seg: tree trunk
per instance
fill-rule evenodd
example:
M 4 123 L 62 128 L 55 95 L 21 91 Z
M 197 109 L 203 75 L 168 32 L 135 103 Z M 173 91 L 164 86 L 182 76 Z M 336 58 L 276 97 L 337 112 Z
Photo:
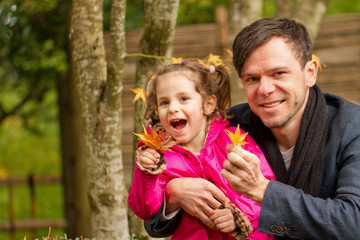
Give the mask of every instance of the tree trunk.
M 144 32 L 140 41 L 139 52 L 143 54 L 161 56 L 170 58 L 172 55 L 172 47 L 175 31 L 176 22 L 179 3 L 179 0 L 144 0 L 145 23 Z M 143 88 L 145 80 L 161 66 L 165 62 L 155 58 L 138 57 L 136 63 L 136 88 Z M 136 101 L 134 115 L 134 132 L 138 133 L 143 131 L 142 124 L 144 122 L 143 109 L 143 102 L 139 101 Z M 146 234 L 143 228 L 142 220 L 140 220 L 130 212 L 131 231 L 138 236 Z M 134 153 L 136 150 L 138 141 L 134 136 Z
M 276 0 L 276 11 L 277 17 L 285 18 L 289 18 L 291 14 L 291 12 L 292 0 Z
M 69 74 L 59 76 L 58 92 L 59 96 L 59 109 L 61 146 L 63 171 L 63 179 L 65 198 L 65 213 L 68 225 L 66 231 L 68 237 L 75 238 L 80 236 L 87 237 L 91 237 L 92 235 L 90 217 L 90 209 L 87 194 L 88 185 L 86 177 L 84 177 L 84 169 L 86 169 L 86 155 L 83 137 L 84 137 L 84 132 L 82 128 L 79 101 L 74 82 L 72 80 L 70 72 Z
M 292 18 L 304 24 L 308 31 L 310 36 L 313 41 L 316 39 L 323 17 L 328 7 L 330 0 L 299 0 L 291 7 L 291 18 Z
M 232 44 L 238 32 L 239 32 L 246 26 L 250 24 L 256 20 L 261 18 L 262 14 L 263 0 L 230 0 L 230 31 L 229 40 Z
M 57 88 L 58 92 L 59 119 L 60 127 L 61 149 L 63 172 L 63 180 L 65 200 L 65 215 L 68 224 L 66 230 L 67 237 L 74 238 L 79 236 L 88 237 L 92 236 L 90 207 L 87 196 L 88 186 L 87 179 L 84 175 L 84 169 L 86 169 L 86 153 L 84 141 L 84 131 L 81 119 L 81 112 L 79 99 L 74 80 L 73 82 L 71 67 L 67 73 L 59 75 Z M 69 8 L 67 23 L 67 30 L 69 29 L 70 21 L 70 17 L 71 1 L 68 2 Z M 68 49 L 68 56 L 71 56 L 71 53 L 68 42 L 65 47 Z
M 123 42 L 124 32 L 125 0 L 113 0 L 112 7 L 111 31 L 112 39 L 117 38 L 112 43 L 112 55 L 109 70 L 107 71 L 104 46 L 102 4 L 102 0 L 73 0 L 71 26 L 69 35 L 72 48 L 72 57 L 73 75 L 79 92 L 82 114 L 85 130 L 85 141 L 87 153 L 87 168 L 89 187 L 89 198 L 93 233 L 93 237 L 100 239 L 129 239 L 128 229 L 126 195 L 126 189 L 124 181 L 121 145 L 122 108 L 121 103 L 123 62 L 125 55 L 125 46 Z

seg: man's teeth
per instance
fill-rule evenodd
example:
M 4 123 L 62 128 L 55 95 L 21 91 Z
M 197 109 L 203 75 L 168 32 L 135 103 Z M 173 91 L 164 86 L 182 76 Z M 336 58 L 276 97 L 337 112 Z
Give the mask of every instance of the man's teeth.
M 265 104 L 262 106 L 269 108 L 280 104 L 282 102 L 280 101 L 276 102 L 274 102 L 269 104 Z

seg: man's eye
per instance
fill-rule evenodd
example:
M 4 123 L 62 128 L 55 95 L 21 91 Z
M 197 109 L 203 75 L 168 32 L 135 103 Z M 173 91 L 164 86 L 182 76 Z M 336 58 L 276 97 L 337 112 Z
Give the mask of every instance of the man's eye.
M 275 76 L 279 77 L 285 74 L 285 72 L 284 72 L 278 71 L 280 72 L 276 72 L 275 75 Z
M 246 79 L 246 82 L 253 82 L 258 81 L 261 79 L 258 77 L 250 77 Z

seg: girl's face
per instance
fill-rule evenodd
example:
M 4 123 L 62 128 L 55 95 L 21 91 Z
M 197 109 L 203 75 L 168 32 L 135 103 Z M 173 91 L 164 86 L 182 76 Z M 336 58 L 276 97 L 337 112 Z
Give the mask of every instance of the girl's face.
M 160 76 L 156 85 L 157 105 L 159 118 L 162 124 L 169 134 L 190 151 L 195 152 L 199 152 L 203 145 L 205 138 L 205 132 L 207 124 L 207 115 L 211 114 L 216 106 L 216 96 L 209 96 L 204 103 L 202 96 L 196 91 L 194 80 L 190 80 L 189 77 L 197 78 L 195 74 L 188 72 L 186 74 L 179 72 L 171 72 Z

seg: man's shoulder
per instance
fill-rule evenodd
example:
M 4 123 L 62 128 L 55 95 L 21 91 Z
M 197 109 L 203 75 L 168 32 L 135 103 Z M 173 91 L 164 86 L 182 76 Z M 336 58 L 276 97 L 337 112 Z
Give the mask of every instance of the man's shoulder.
M 360 122 L 360 106 L 345 99 L 339 96 L 332 94 L 328 93 L 324 93 L 325 99 L 326 99 L 327 111 L 328 119 L 331 123 L 334 119 L 341 119 L 349 121 L 351 119 L 355 121 Z

